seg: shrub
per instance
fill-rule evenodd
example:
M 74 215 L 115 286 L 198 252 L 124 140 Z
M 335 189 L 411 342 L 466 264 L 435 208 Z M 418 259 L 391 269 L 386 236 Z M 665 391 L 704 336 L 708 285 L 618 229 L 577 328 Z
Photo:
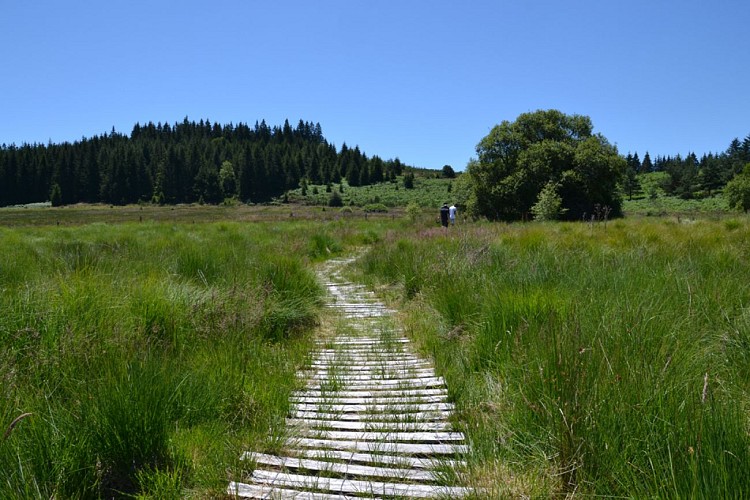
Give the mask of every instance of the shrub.
M 363 207 L 366 212 L 370 212 L 387 213 L 388 211 L 388 207 L 381 203 L 374 203 L 372 204 L 368 204 Z
M 328 206 L 333 207 L 342 207 L 344 204 L 343 199 L 341 195 L 338 191 L 333 191 L 328 201 Z
M 531 207 L 531 211 L 536 220 L 542 221 L 557 220 L 566 210 L 562 208 L 562 199 L 557 192 L 558 184 L 549 181 L 543 188 L 539 194 L 537 202 Z

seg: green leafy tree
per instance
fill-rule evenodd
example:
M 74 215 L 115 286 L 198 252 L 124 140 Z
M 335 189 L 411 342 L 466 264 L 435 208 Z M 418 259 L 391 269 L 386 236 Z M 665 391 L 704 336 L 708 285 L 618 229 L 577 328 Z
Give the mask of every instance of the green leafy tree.
M 750 211 L 750 163 L 745 165 L 744 170 L 727 183 L 724 189 L 724 193 L 727 199 L 729 206 L 736 209 L 742 210 L 746 212 Z
M 558 185 L 550 180 L 542 189 L 539 194 L 537 202 L 531 207 L 531 211 L 536 220 L 543 221 L 557 220 L 567 210 L 562 207 L 562 199 L 558 193 Z
M 456 177 L 456 174 L 452 166 L 445 164 L 442 168 L 441 174 L 443 178 L 445 178 L 452 179 Z
M 520 115 L 515 122 L 505 121 L 495 127 L 477 144 L 478 159 L 469 164 L 467 171 L 473 180 L 474 198 L 473 213 L 494 220 L 515 220 L 527 217 L 545 185 L 559 183 L 558 191 L 567 218 L 575 219 L 587 212 L 591 212 L 596 204 L 610 207 L 614 215 L 621 214 L 621 200 L 618 193 L 618 183 L 625 168 L 625 161 L 602 135 L 592 133 L 593 126 L 589 117 L 578 115 L 568 115 L 556 110 L 541 110 Z
M 237 185 L 236 178 L 232 162 L 227 160 L 222 162 L 219 174 L 219 180 L 224 196 L 230 198 L 237 195 Z
M 215 167 L 208 162 L 204 162 L 194 180 L 194 190 L 196 198 L 210 204 L 216 204 L 222 201 L 222 192 L 218 173 Z

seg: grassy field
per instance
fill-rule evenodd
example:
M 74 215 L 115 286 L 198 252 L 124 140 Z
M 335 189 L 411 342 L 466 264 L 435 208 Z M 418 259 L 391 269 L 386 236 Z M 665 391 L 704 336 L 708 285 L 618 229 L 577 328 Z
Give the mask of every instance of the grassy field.
M 483 486 L 496 498 L 545 497 L 568 495 L 649 498 L 728 498 L 750 491 L 750 443 L 747 414 L 750 377 L 750 219 L 743 217 L 683 223 L 661 218 L 623 220 L 591 226 L 583 223 L 490 225 L 481 224 L 444 230 L 426 227 L 412 236 L 394 234 L 375 245 L 359 266 L 359 276 L 388 295 L 404 310 L 408 331 L 444 375 L 458 408 L 457 423 L 470 437 L 474 447 L 471 457 L 472 483 Z
M 699 219 L 644 217 L 597 223 L 462 224 L 448 230 L 436 227 L 434 210 L 428 208 L 413 222 L 398 213 L 378 214 L 286 205 L 263 207 L 79 207 L 0 210 L 0 423 L 0 498 L 98 498 L 128 494 L 140 498 L 209 498 L 221 496 L 229 478 L 242 478 L 241 452 L 279 449 L 296 369 L 306 360 L 319 316 L 321 291 L 313 277 L 311 264 L 356 247 L 371 248 L 355 272 L 400 308 L 409 334 L 445 375 L 458 411 L 454 422 L 472 439 L 471 480 L 495 498 L 527 496 L 728 497 L 750 490 L 748 420 L 750 358 L 750 219 L 742 215 Z
M 454 179 L 436 178 L 432 176 L 417 176 L 414 181 L 414 189 L 405 189 L 401 177 L 396 181 L 366 186 L 350 187 L 344 180 L 343 185 L 342 199 L 345 206 L 365 207 L 375 205 L 382 205 L 390 210 L 401 208 L 413 203 L 420 207 L 437 209 L 444 203 L 453 201 L 451 193 Z M 302 196 L 301 189 L 294 190 L 289 193 L 289 199 L 300 203 L 326 206 L 331 195 L 324 185 L 312 185 L 308 187 L 306 196 Z M 334 185 L 331 189 L 337 191 L 341 189 L 340 185 Z
M 187 222 L 148 222 L 153 212 L 135 207 L 117 209 L 117 214 L 144 214 L 143 222 L 84 223 L 113 212 L 101 206 L 29 212 L 23 227 L 0 227 L 0 388 L 0 498 L 107 498 L 134 494 L 139 498 L 212 498 L 223 495 L 229 477 L 242 477 L 240 454 L 246 450 L 272 450 L 281 445 L 289 392 L 295 387 L 295 372 L 308 356 L 311 334 L 318 321 L 321 292 L 309 263 L 377 239 L 385 228 L 371 218 L 362 226 L 354 219 L 333 221 L 293 218 L 282 212 L 276 222 L 248 223 L 217 221 L 223 209 L 199 207 L 182 213 Z M 40 225 L 45 216 L 63 224 Z M 159 214 L 168 216 L 174 212 L 162 208 Z

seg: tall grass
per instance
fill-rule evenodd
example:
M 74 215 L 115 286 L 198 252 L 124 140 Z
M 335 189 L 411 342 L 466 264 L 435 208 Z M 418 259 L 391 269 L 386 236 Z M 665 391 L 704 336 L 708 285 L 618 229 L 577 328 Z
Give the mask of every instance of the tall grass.
M 729 497 L 750 489 L 750 441 L 747 421 L 750 299 L 750 220 L 740 219 L 683 224 L 658 219 L 616 221 L 607 225 L 570 224 L 478 225 L 453 231 L 422 231 L 412 238 L 394 235 L 378 244 L 361 262 L 361 273 L 371 281 L 399 286 L 409 314 L 407 327 L 423 349 L 435 357 L 438 369 L 445 374 L 459 410 L 458 420 L 473 442 L 472 468 L 475 481 L 490 488 L 498 496 L 571 494 L 652 497 Z
M 0 451 L 0 498 L 92 498 L 137 495 L 141 498 L 181 498 L 191 491 L 197 496 L 221 496 L 230 473 L 239 475 L 241 451 L 272 449 L 281 443 L 289 393 L 296 386 L 295 373 L 310 348 L 310 333 L 316 325 L 321 292 L 307 261 L 335 254 L 345 246 L 375 240 L 383 228 L 341 227 L 338 223 L 290 222 L 246 225 L 234 222 L 186 224 L 152 223 L 114 225 L 98 223 L 74 227 L 0 228 L 0 403 Z

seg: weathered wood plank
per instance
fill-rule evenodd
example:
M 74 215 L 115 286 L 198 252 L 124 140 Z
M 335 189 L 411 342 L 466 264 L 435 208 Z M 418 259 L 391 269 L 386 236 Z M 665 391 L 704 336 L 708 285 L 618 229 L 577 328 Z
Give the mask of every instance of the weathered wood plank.
M 289 439 L 289 445 L 314 448 L 324 448 L 335 449 L 345 451 L 352 451 L 376 453 L 422 455 L 426 456 L 439 455 L 458 455 L 465 454 L 468 450 L 467 445 L 445 444 L 424 444 L 404 443 L 382 442 L 358 441 L 345 441 L 328 439 L 306 438 L 305 437 Z
M 432 364 L 426 361 L 418 360 L 393 360 L 384 358 L 379 360 L 364 361 L 348 360 L 344 359 L 331 361 L 312 361 L 309 366 L 316 367 L 325 367 L 323 368 L 334 367 L 340 369 L 345 369 L 351 371 L 370 371 L 374 369 L 379 369 L 396 367 L 401 368 L 410 368 L 433 369 Z
M 430 421 L 446 421 L 452 413 L 448 410 L 406 413 L 401 414 L 393 413 L 376 413 L 372 414 L 356 413 L 340 413 L 313 410 L 315 411 L 304 411 L 296 410 L 291 412 L 290 417 L 304 419 L 308 418 L 326 420 L 355 421 L 366 421 L 405 422 Z
M 409 413 L 439 411 L 449 411 L 455 409 L 452 403 L 439 402 L 437 403 L 417 403 L 411 404 L 407 403 L 385 404 L 330 404 L 322 403 L 318 404 L 308 403 L 302 403 L 294 404 L 295 411 L 323 411 L 331 413 L 355 413 L 366 414 L 391 413 Z
M 334 429 L 338 430 L 381 431 L 452 431 L 452 426 L 448 421 L 438 422 L 429 422 L 425 421 L 417 422 L 383 422 L 361 421 L 346 421 L 314 419 L 297 419 L 291 418 L 286 420 L 288 425 L 294 427 L 300 427 Z
M 375 454 L 341 450 L 307 448 L 309 449 L 298 449 L 292 448 L 285 451 L 294 456 L 313 458 L 318 458 L 322 460 L 339 460 L 347 462 L 354 462 L 364 464 L 375 464 L 381 466 L 408 468 L 431 469 L 436 469 L 440 467 L 445 467 L 457 469 L 466 467 L 466 462 L 445 456 L 425 458 L 406 455 Z
M 344 380 L 336 379 L 336 381 L 341 382 L 345 385 L 347 390 L 388 390 L 391 388 L 408 388 L 431 387 L 445 387 L 445 380 L 441 377 L 418 377 L 411 379 L 381 380 L 374 381 L 370 380 Z M 323 385 L 329 385 L 330 380 L 320 379 L 309 385 L 311 389 L 319 388 Z
M 332 472 L 349 476 L 359 476 L 375 478 L 395 478 L 406 481 L 435 481 L 437 478 L 434 472 L 420 469 L 377 467 L 373 466 L 350 463 L 334 462 L 294 457 L 279 457 L 271 455 L 256 453 L 244 454 L 243 459 L 254 462 L 259 465 L 291 469 L 302 469 L 315 472 Z
M 443 388 L 398 389 L 400 388 L 392 389 L 387 388 L 382 390 L 340 390 L 333 391 L 329 390 L 309 389 L 302 391 L 296 391 L 292 393 L 292 397 L 325 397 L 332 396 L 345 398 L 354 397 L 369 398 L 392 397 L 421 396 L 448 396 L 447 389 Z
M 461 442 L 465 441 L 465 437 L 462 433 L 450 432 L 406 431 L 375 432 L 367 431 L 336 431 L 317 429 L 301 429 L 299 434 L 317 439 L 321 439 L 345 441 L 355 441 L 418 442 L 423 444 L 434 443 L 438 444 L 448 442 Z
M 227 492 L 232 498 L 264 499 L 285 500 L 357 500 L 357 498 L 349 495 L 329 494 L 297 490 L 287 488 L 283 488 L 277 485 L 255 484 L 249 484 L 237 482 L 230 482 Z
M 367 373 L 365 372 L 360 374 L 340 373 L 335 370 L 322 369 L 308 371 L 306 376 L 303 371 L 302 376 L 310 379 L 317 380 L 321 379 L 326 380 L 333 378 L 336 379 L 358 381 L 393 380 L 410 379 L 424 377 L 435 377 L 435 372 L 431 369 L 391 369 L 385 370 L 381 373 Z
M 405 483 L 391 483 L 375 481 L 366 481 L 307 476 L 296 474 L 290 474 L 268 471 L 256 470 L 252 475 L 253 481 L 264 484 L 316 489 L 330 492 L 350 494 L 363 494 L 420 498 L 448 497 L 453 498 L 462 497 L 474 492 L 469 488 Z
M 405 405 L 435 403 L 441 403 L 446 401 L 447 397 L 444 395 L 410 395 L 402 397 L 373 396 L 351 397 L 340 397 L 335 392 L 328 396 L 319 397 L 309 396 L 291 396 L 290 401 L 303 404 L 342 405 Z

